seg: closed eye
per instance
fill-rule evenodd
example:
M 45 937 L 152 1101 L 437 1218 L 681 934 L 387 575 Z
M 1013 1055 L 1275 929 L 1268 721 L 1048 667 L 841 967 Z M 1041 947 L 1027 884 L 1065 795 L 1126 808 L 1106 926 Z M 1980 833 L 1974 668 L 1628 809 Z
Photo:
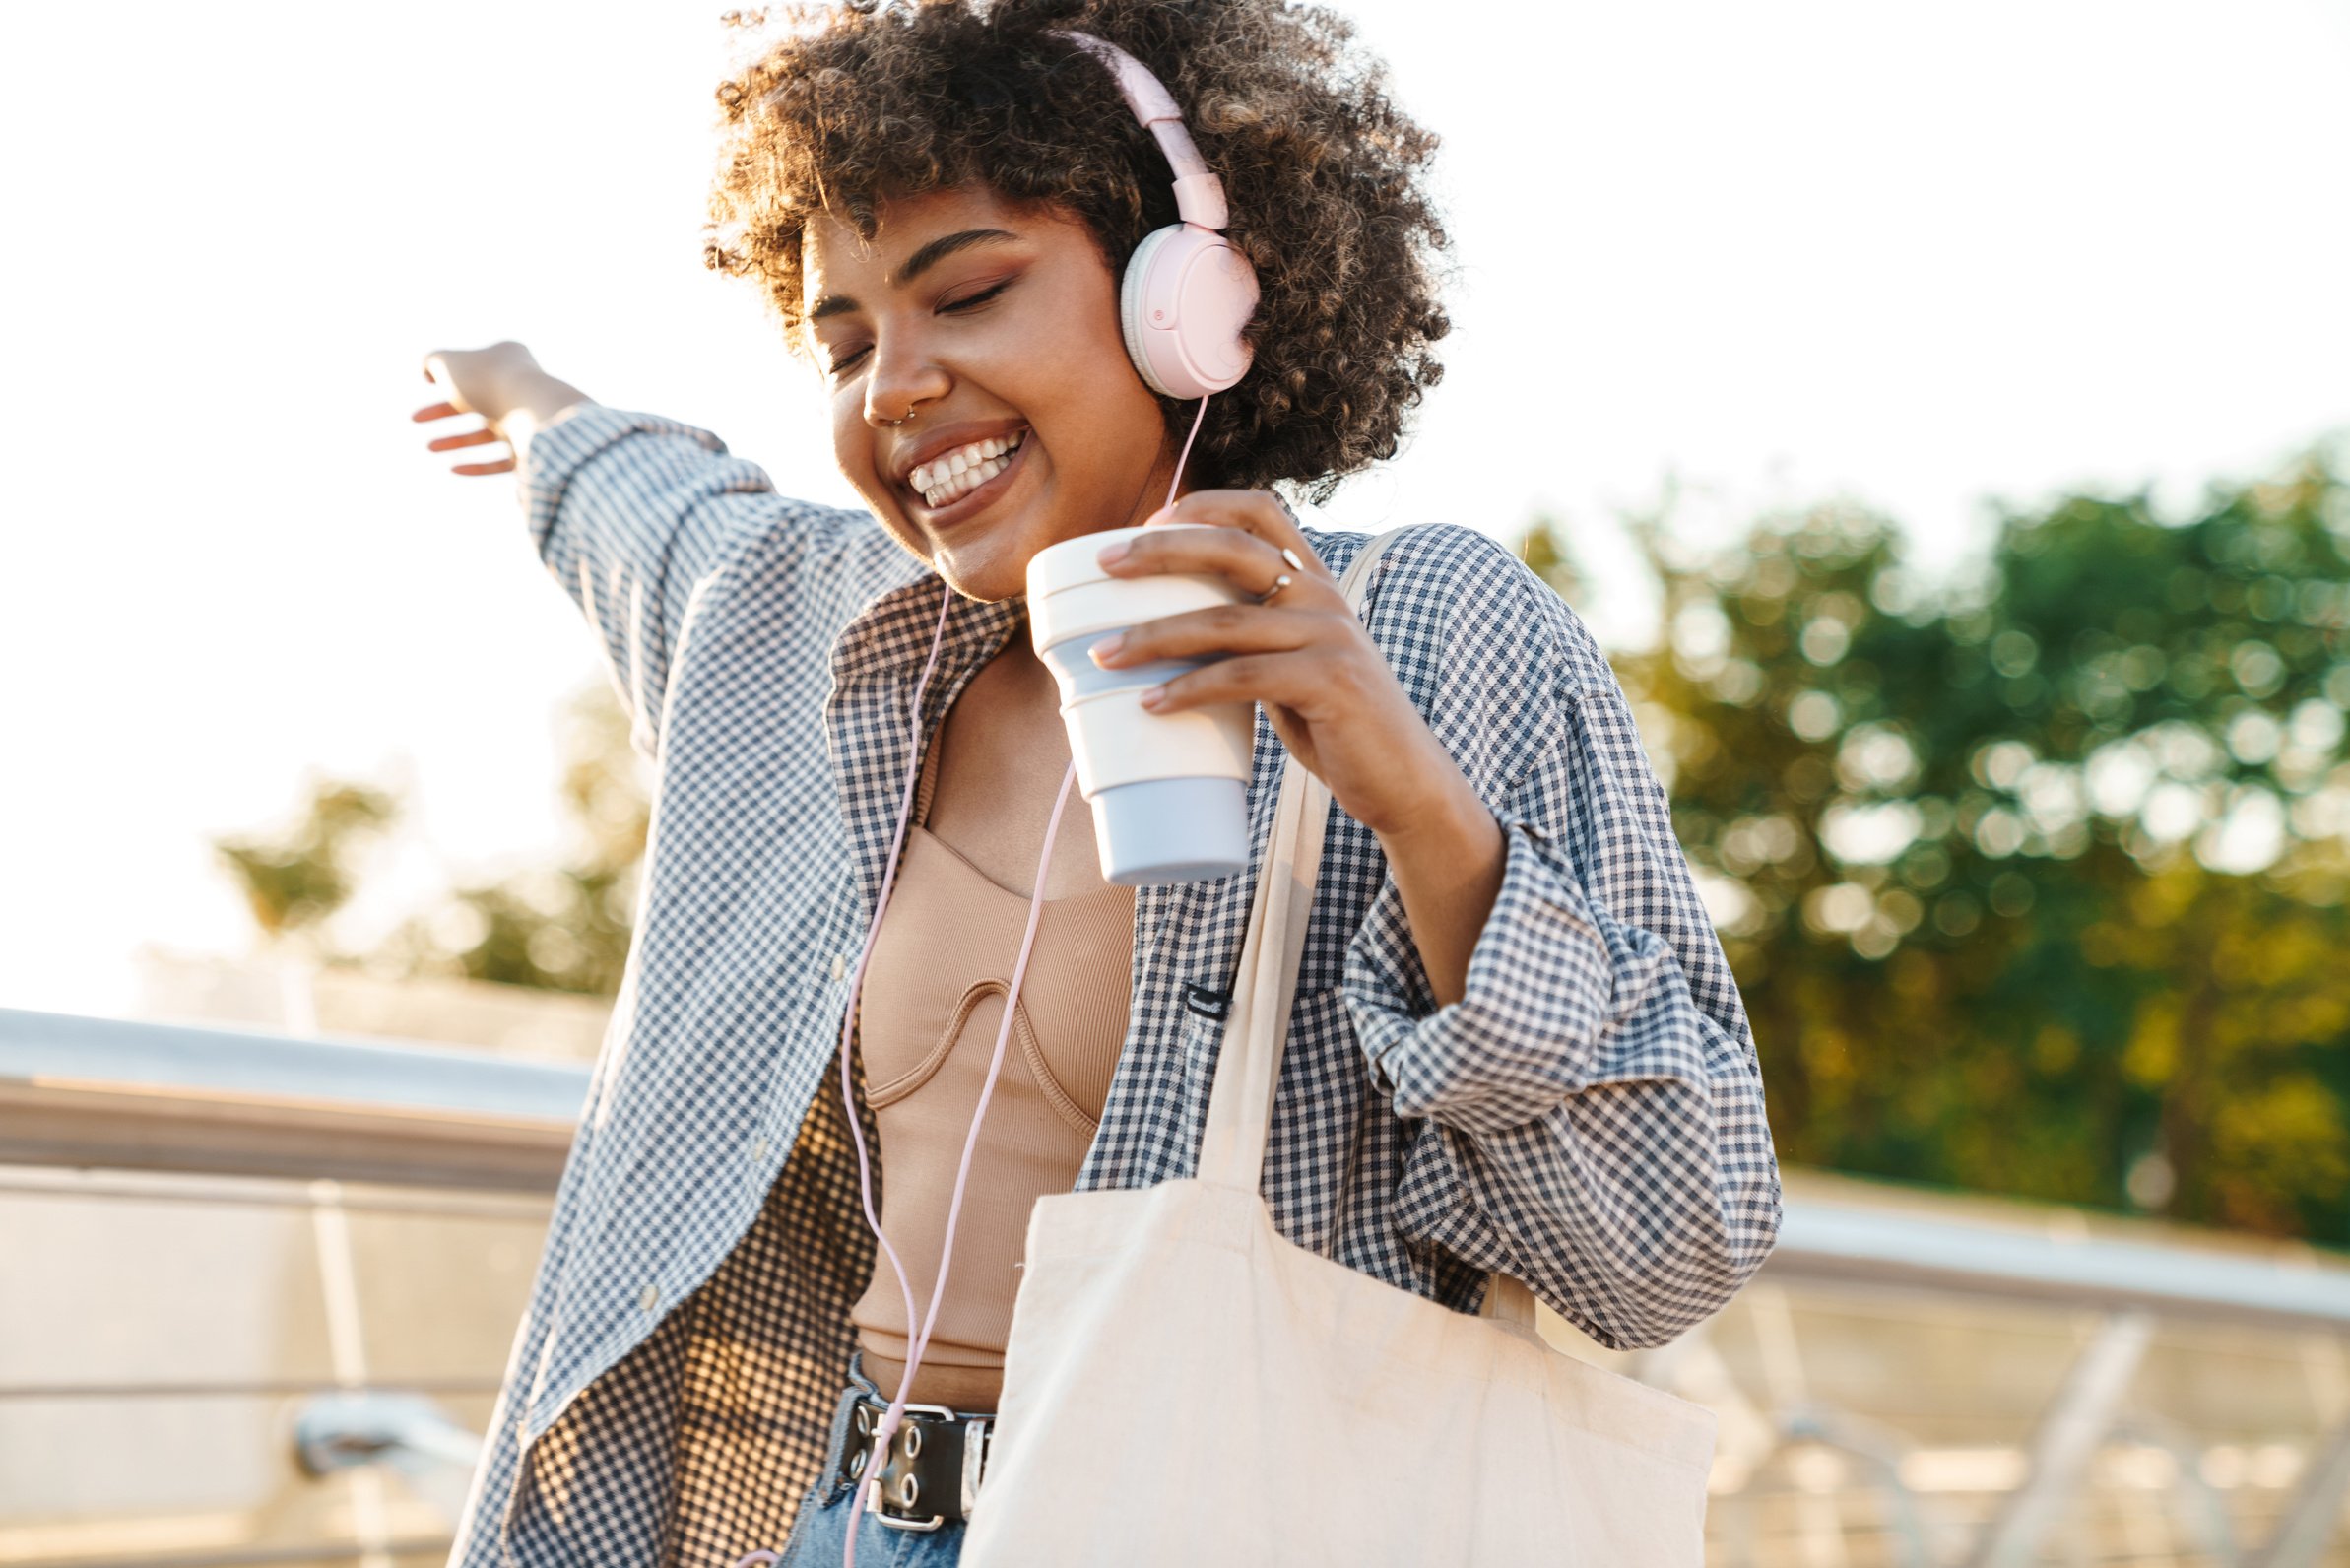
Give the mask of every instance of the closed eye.
M 960 311 L 985 302 L 1000 294 L 1012 285 L 1014 279 L 1008 279 L 977 294 L 939 307 L 946 311 Z
M 939 306 L 942 312 L 963 312 L 991 300 L 1009 289 L 1016 279 L 1007 279 L 972 295 Z M 836 375 L 853 366 L 870 352 L 870 345 L 832 361 L 827 367 L 829 373 Z

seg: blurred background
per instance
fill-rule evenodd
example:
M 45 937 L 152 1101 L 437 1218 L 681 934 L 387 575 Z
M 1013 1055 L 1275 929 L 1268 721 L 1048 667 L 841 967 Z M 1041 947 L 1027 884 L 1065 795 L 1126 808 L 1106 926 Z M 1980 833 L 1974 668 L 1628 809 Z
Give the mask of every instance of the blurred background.
M 1721 1564 L 2350 1563 L 2350 312 L 2343 103 L 2350 0 L 2168 3 L 1426 5 L 1345 3 L 1405 104 L 1443 135 L 1457 328 L 1409 447 L 1306 521 L 1346 531 L 1449 520 L 1508 542 L 1609 645 L 1752 1013 L 1791 1202 L 1782 1253 L 1719 1320 L 1661 1351 L 1589 1354 L 1722 1411 L 1710 1551 Z M 20 237 L 8 264 L 12 500 L 0 538 L 0 687 L 9 701 L 0 862 L 0 1566 L 439 1562 L 537 1256 L 546 1204 L 627 948 L 649 784 L 578 616 L 529 549 L 510 478 L 457 479 L 424 447 L 423 355 L 513 336 L 598 400 L 704 425 L 797 494 L 842 504 L 816 393 L 747 291 L 699 263 L 715 86 L 743 41 L 705 7 L 575 3 L 328 11 L 289 6 L 48 8 L 11 18 L 0 104 Z

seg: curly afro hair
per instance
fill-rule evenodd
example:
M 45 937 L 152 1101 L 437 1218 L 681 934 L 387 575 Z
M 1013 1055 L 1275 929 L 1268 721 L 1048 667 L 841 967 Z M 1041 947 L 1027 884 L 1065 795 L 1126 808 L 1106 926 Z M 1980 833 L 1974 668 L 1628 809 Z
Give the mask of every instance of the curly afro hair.
M 1208 484 L 1253 489 L 1283 482 L 1318 503 L 1345 477 L 1396 453 L 1410 411 L 1443 374 L 1430 347 L 1450 329 L 1436 293 L 1447 237 L 1422 176 L 1437 142 L 1387 98 L 1384 65 L 1354 45 L 1352 24 L 1326 9 L 1259 0 L 850 0 L 789 8 L 787 33 L 717 89 L 722 142 L 704 231 L 709 268 L 757 281 L 794 351 L 805 356 L 801 256 L 808 223 L 824 211 L 873 238 L 883 199 L 979 182 L 1015 203 L 1049 204 L 1081 218 L 1116 270 L 1149 231 L 1177 221 L 1169 169 L 1152 137 L 1135 121 L 1105 65 L 1047 30 L 1074 28 L 1104 37 L 1146 63 L 1184 107 L 1188 128 L 1228 194 L 1231 241 L 1257 268 L 1261 302 L 1246 332 L 1255 359 L 1244 380 L 1208 402 L 1194 461 Z M 1171 436 L 1187 431 L 1196 406 L 1160 399 Z M 728 12 L 730 26 L 762 28 L 768 14 Z

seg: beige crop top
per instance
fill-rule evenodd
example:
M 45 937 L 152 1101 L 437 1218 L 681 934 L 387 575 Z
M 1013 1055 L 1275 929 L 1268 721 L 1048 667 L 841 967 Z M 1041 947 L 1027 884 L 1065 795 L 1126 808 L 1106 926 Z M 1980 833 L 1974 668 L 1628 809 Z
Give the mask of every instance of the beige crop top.
M 1135 889 L 1105 882 L 1082 894 L 1044 900 L 1011 1037 L 974 1152 L 944 1299 L 915 1380 L 914 1401 L 975 1411 L 995 1410 L 1030 1208 L 1039 1196 L 1071 1190 L 1098 1123 L 1128 1023 Z M 881 1224 L 905 1268 L 918 1313 L 928 1311 L 954 1180 L 999 1028 L 1028 916 L 1029 896 L 998 883 L 927 827 L 941 748 L 935 736 L 924 758 L 915 811 L 859 1001 L 859 1046 L 881 1147 Z M 866 1371 L 886 1395 L 894 1395 L 910 1348 L 907 1315 L 896 1273 L 878 1249 L 872 1281 L 851 1312 Z M 1069 765 L 1066 750 L 1036 753 L 1033 773 L 970 796 L 975 801 L 1051 799 Z M 1072 852 L 1068 808 L 1055 859 Z

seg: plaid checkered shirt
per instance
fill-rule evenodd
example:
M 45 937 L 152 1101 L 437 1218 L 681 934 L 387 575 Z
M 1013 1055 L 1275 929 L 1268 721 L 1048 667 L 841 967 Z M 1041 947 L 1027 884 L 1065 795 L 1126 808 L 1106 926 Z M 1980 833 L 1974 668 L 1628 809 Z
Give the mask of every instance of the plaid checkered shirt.
M 946 587 L 868 513 L 790 500 L 708 430 L 584 402 L 540 430 L 518 465 L 526 524 L 546 565 L 585 615 L 657 780 L 634 940 L 451 1561 L 453 1565 L 721 1564 L 782 1540 L 817 1469 L 854 1339 L 847 1318 L 874 1262 L 837 1085 L 836 1054 L 856 961 L 885 871 L 915 732 L 930 738 L 967 682 L 1025 622 L 1017 602 L 957 601 L 919 716 L 910 707 Z M 1474 529 L 1442 523 L 1409 530 L 1375 566 L 1362 619 L 1403 687 L 1504 830 L 1506 870 L 1457 1002 L 1438 1007 L 1378 839 L 1334 803 L 1285 1050 L 1262 1189 L 1287 1238 L 1403 1289 L 1471 1312 L 1492 1270 L 1507 1273 L 1605 1346 L 1657 1345 L 1719 1310 L 1771 1250 L 1781 1214 L 1779 1175 L 1747 1018 L 1612 672 L 1578 616 L 1508 549 Z M 1249 797 L 1254 863 L 1244 875 L 1137 889 L 1128 1032 L 1077 1190 L 1137 1187 L 1193 1174 L 1209 1084 L 1285 752 L 1260 709 Z M 1305 530 L 1318 556 L 1341 573 L 1366 535 Z

